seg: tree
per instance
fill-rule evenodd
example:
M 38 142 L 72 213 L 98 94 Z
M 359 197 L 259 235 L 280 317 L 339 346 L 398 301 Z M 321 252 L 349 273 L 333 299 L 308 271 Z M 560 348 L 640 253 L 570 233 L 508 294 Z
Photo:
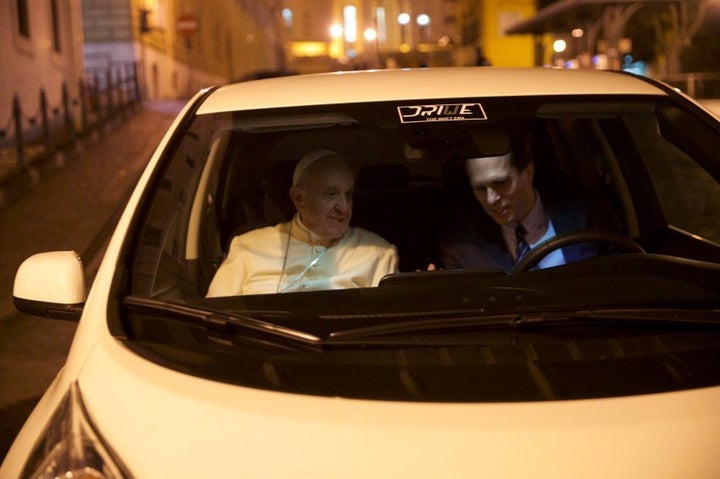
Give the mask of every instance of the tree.
M 692 47 L 685 49 L 681 55 L 682 69 L 686 72 L 720 72 L 720 35 L 718 35 L 718 28 L 720 28 L 720 1 L 713 6 L 703 25 L 694 38 Z
M 712 0 L 683 0 L 679 2 L 668 4 L 663 14 L 652 16 L 653 26 L 660 50 L 660 68 L 667 74 L 677 73 L 681 71 L 681 64 L 680 60 L 682 52 L 690 47 L 706 16 Z

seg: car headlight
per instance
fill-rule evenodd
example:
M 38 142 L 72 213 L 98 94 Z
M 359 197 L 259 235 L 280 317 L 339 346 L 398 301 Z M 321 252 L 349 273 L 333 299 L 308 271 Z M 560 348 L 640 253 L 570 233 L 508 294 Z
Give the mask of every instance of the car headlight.
M 91 422 L 83 404 L 78 384 L 73 383 L 54 414 L 42 436 L 33 449 L 23 470 L 22 478 L 42 479 L 61 478 L 86 479 L 113 479 L 130 477 L 118 460 L 103 442 Z

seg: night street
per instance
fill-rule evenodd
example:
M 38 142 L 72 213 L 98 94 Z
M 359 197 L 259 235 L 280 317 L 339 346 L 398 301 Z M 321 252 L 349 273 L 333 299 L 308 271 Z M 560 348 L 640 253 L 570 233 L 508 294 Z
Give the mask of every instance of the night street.
M 720 0 L 48 0 L 13 0 L 0 5 L 0 116 L 0 479 L 53 478 L 342 477 L 348 479 L 423 479 L 476 477 L 584 479 L 720 479 L 720 395 Z
M 4 202 L 0 209 L 0 355 L 0 458 L 4 457 L 17 431 L 43 392 L 60 369 L 70 346 L 76 323 L 21 315 L 13 307 L 12 288 L 15 272 L 23 260 L 34 253 L 52 250 L 75 250 L 82 258 L 88 275 L 87 288 L 115 219 L 151 154 L 183 103 L 175 101 L 145 103 L 128 118 L 109 125 L 105 132 L 94 140 L 85 142 L 84 148 L 66 154 L 63 160 L 37 166 L 39 181 L 8 196 L 9 185 L 3 185 Z
M 37 166 L 40 180 L 32 186 L 5 196 L 5 202 L 0 209 L 0 242 L 3 246 L 0 252 L 0 363 L 0 458 L 4 456 L 18 430 L 65 360 L 77 323 L 28 316 L 18 313 L 13 306 L 12 287 L 15 272 L 23 260 L 34 253 L 52 250 L 72 249 L 80 254 L 86 267 L 88 287 L 116 218 L 148 158 L 182 105 L 178 101 L 148 102 L 130 117 L 111 126 L 105 133 L 76 152 L 66 154 L 64 160 Z M 702 102 L 715 112 L 720 112 L 720 103 L 716 99 Z M 3 191 L 11 190 L 8 185 L 3 185 Z

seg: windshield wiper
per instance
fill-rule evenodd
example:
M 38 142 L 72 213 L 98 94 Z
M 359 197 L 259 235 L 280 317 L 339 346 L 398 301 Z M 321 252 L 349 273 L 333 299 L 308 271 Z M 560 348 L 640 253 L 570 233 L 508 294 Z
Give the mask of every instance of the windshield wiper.
M 266 344 L 269 338 L 279 346 L 288 346 L 294 349 L 316 349 L 321 341 L 319 337 L 303 331 L 290 328 L 242 314 L 233 313 L 202 308 L 139 296 L 128 296 L 123 299 L 122 304 L 134 312 L 141 313 L 146 312 L 162 316 L 162 318 L 185 322 L 192 321 L 204 325 L 208 330 L 236 335 L 240 330 L 256 334 L 259 343 Z M 255 336 L 250 336 L 245 339 L 250 339 Z
M 573 320 L 588 320 L 629 322 L 648 323 L 681 326 L 705 326 L 720 327 L 720 310 L 712 309 L 662 308 L 596 308 L 594 309 L 572 311 L 571 313 L 561 313 L 560 317 L 571 316 L 564 321 Z M 543 322 L 551 321 L 553 317 L 539 319 Z M 528 317 L 526 322 L 532 322 L 534 318 Z
M 633 324 L 679 328 L 720 328 L 720 310 L 641 308 L 614 308 L 559 311 L 537 311 L 502 313 L 488 313 L 481 310 L 463 310 L 439 312 L 396 313 L 391 315 L 373 314 L 373 325 L 325 332 L 318 335 L 249 316 L 252 312 L 239 313 L 216 310 L 136 296 L 127 296 L 122 303 L 132 311 L 138 313 L 148 312 L 154 316 L 181 322 L 192 321 L 205 327 L 210 334 L 217 333 L 241 338 L 244 342 L 296 351 L 319 351 L 327 348 L 364 346 L 421 345 L 428 341 L 433 344 L 446 341 L 456 344 L 463 341 L 462 332 L 474 333 L 468 336 L 468 342 L 477 344 L 479 333 L 490 342 L 512 342 L 518 333 L 543 328 L 584 325 L 608 327 Z M 354 318 L 353 314 L 334 316 L 334 326 Z M 453 337 L 440 337 L 449 334 Z
M 411 334 L 415 336 L 450 333 L 462 330 L 492 330 L 505 329 L 515 332 L 536 327 L 541 327 L 586 324 L 594 324 L 606 326 L 617 324 L 638 324 L 680 327 L 703 327 L 720 328 L 720 310 L 666 309 L 650 309 L 629 308 L 625 309 L 597 309 L 562 311 L 539 311 L 502 314 L 465 313 L 455 317 L 447 316 L 379 324 L 370 326 L 334 332 L 329 335 L 328 344 L 347 344 L 359 341 L 397 338 Z

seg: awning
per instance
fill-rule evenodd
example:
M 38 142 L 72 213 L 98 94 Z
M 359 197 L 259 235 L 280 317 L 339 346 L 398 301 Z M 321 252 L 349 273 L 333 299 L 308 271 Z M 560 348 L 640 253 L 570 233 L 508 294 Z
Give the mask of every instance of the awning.
M 566 31 L 581 25 L 600 19 L 607 8 L 638 3 L 657 4 L 679 3 L 683 0 L 560 0 L 539 10 L 535 16 L 513 26 L 506 30 L 505 34 L 538 34 L 562 31 Z

